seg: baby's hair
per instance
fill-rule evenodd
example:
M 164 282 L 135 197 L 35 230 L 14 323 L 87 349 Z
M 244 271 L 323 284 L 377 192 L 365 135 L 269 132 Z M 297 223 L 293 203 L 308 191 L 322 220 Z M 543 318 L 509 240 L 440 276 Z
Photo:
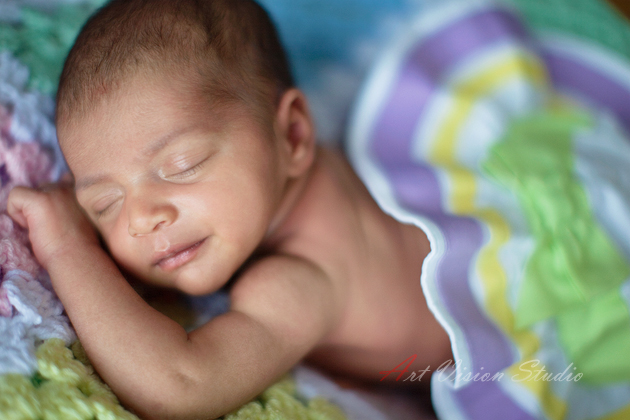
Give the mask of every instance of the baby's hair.
M 138 74 L 152 74 L 170 77 L 186 76 L 191 87 L 206 95 L 213 104 L 238 101 L 252 105 L 266 114 L 276 106 L 282 92 L 294 85 L 288 61 L 273 24 L 264 9 L 251 0 L 112 0 L 98 11 L 85 24 L 67 58 L 60 80 L 57 96 L 57 122 L 72 116 L 82 115 L 93 108 L 104 97 Z

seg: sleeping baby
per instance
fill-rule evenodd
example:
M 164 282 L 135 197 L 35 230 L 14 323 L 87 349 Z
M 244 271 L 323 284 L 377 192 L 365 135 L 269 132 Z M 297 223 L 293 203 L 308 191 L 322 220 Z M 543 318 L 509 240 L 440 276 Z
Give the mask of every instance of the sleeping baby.
M 408 359 L 407 372 L 437 368 L 452 357 L 449 337 L 429 310 L 419 282 L 424 260 L 431 250 L 425 231 L 414 225 L 401 223 L 382 211 L 339 150 L 318 146 L 306 98 L 294 85 L 285 55 L 267 14 L 251 0 L 174 1 L 168 0 L 113 0 L 88 21 L 67 58 L 59 86 L 56 118 L 59 142 L 73 177 L 73 183 L 39 189 L 15 188 L 9 196 L 8 211 L 17 223 L 28 229 L 34 254 L 48 274 L 94 367 L 124 403 L 144 418 L 215 418 L 255 397 L 303 358 L 329 372 L 369 382 L 394 381 L 398 375 L 382 375 Z M 190 333 L 145 303 L 129 284 L 126 277 L 196 295 L 211 293 L 229 284 L 230 310 Z
M 72 174 L 65 183 L 34 189 L 19 187 L 11 191 L 6 210 L 28 232 L 34 254 L 45 268 L 94 367 L 126 405 L 144 418 L 215 418 L 252 399 L 303 359 L 337 378 L 354 383 L 397 385 L 419 397 L 430 381 L 432 403 L 440 419 L 605 419 L 630 417 L 630 233 L 630 120 L 627 113 L 630 67 L 617 56 L 577 38 L 541 37 L 528 33 L 512 8 L 485 1 L 446 2 L 418 15 L 376 62 L 356 104 L 344 151 L 318 145 L 306 97 L 295 86 L 285 54 L 267 14 L 251 0 L 113 0 L 86 23 L 66 61 L 58 90 L 56 120 L 60 146 Z M 195 296 L 228 290 L 230 310 L 191 332 L 151 307 L 131 286 L 136 280 Z

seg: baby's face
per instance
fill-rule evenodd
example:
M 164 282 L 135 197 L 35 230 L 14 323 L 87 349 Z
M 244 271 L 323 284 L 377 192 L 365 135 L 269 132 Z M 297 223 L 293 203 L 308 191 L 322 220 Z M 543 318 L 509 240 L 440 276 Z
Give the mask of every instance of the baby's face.
M 157 284 L 174 287 L 191 294 L 212 292 L 222 286 L 256 248 L 265 236 L 278 208 L 285 182 L 273 130 L 264 130 L 244 108 L 235 107 L 211 112 L 196 95 L 187 94 L 172 80 L 154 78 L 135 82 L 120 89 L 124 94 L 112 94 L 85 117 L 59 127 L 60 144 L 75 179 L 77 199 L 103 237 L 112 255 L 119 264 L 139 278 Z

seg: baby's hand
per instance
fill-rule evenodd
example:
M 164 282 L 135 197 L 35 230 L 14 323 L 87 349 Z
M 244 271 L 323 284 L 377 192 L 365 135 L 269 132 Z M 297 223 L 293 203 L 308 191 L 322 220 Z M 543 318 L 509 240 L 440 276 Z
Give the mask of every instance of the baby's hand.
M 74 248 L 99 243 L 95 231 L 77 203 L 71 185 L 67 184 L 52 184 L 36 189 L 24 187 L 14 187 L 8 196 L 7 213 L 21 226 L 28 229 L 34 255 L 42 266 L 48 270 L 48 266 L 58 255 Z

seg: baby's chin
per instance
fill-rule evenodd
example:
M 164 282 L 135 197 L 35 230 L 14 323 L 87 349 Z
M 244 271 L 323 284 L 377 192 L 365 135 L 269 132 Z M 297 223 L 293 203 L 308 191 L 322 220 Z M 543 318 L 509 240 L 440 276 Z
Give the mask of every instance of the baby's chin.
M 141 267 L 114 260 L 126 279 L 131 283 L 139 284 L 156 287 L 173 289 L 186 294 L 196 296 L 210 294 L 216 292 L 228 283 L 238 271 L 240 261 L 236 252 L 222 252 L 211 246 L 215 245 L 214 241 L 206 241 L 191 260 L 187 261 L 182 265 L 172 269 L 160 267 L 160 264 Z
M 149 288 L 169 288 L 174 289 L 176 288 L 167 280 L 154 275 L 132 269 L 114 260 L 127 282 L 138 292 L 141 290 L 146 290 Z
M 164 290 L 168 289 L 188 295 L 202 295 L 212 293 L 216 290 L 200 284 L 200 281 L 191 281 L 190 279 L 183 281 L 175 281 L 154 276 L 149 276 L 145 274 L 135 274 L 127 270 L 122 271 L 124 276 L 128 282 L 137 293 L 143 297 L 152 295 L 154 290 Z
M 181 268 L 174 273 L 170 273 L 164 278 L 154 278 L 148 280 L 149 283 L 158 286 L 171 288 L 188 295 L 197 296 L 213 293 L 220 289 L 226 283 L 216 281 L 208 275 L 208 271 L 196 266 L 196 264 L 192 264 Z

